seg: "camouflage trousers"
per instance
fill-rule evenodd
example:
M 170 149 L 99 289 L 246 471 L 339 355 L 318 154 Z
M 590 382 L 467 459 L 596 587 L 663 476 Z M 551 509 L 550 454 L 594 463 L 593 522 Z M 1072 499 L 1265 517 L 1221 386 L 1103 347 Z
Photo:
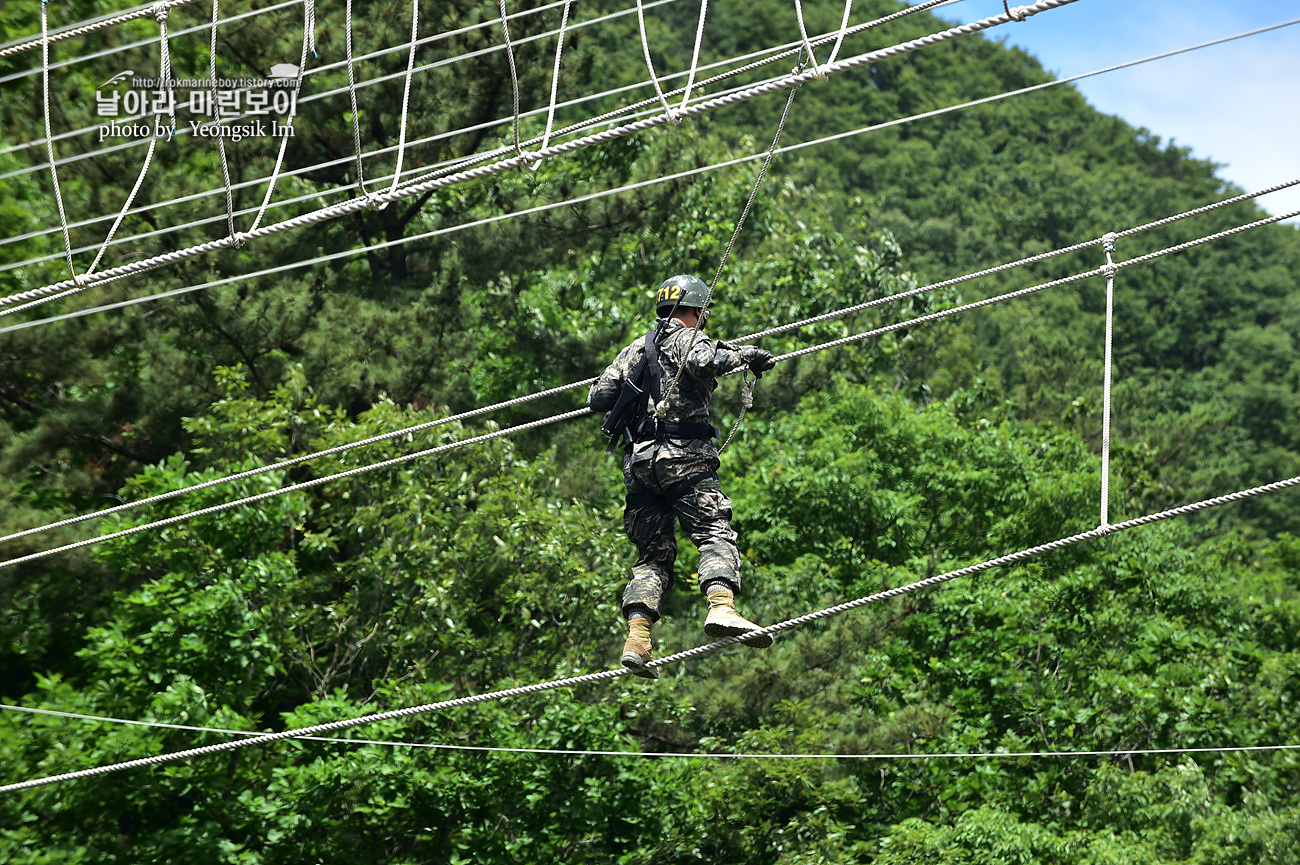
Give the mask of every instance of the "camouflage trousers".
M 711 443 L 692 442 L 686 447 L 673 441 L 644 443 L 625 458 L 624 476 L 628 499 L 624 514 L 624 531 L 637 548 L 638 556 L 622 598 L 622 610 L 625 615 L 638 610 L 657 622 L 663 596 L 674 584 L 674 570 L 677 548 L 674 523 L 678 523 L 700 552 L 698 583 L 702 591 L 708 583 L 723 582 L 738 594 L 740 587 L 740 560 L 736 534 L 731 527 L 732 506 L 717 480 L 718 457 Z

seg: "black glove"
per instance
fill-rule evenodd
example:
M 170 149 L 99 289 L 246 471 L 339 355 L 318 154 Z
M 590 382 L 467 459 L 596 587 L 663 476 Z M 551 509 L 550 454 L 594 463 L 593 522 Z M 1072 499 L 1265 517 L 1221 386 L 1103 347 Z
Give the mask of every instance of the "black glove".
M 754 346 L 743 346 L 738 350 L 742 361 L 756 375 L 761 377 L 762 373 L 773 369 L 776 363 L 773 353 Z

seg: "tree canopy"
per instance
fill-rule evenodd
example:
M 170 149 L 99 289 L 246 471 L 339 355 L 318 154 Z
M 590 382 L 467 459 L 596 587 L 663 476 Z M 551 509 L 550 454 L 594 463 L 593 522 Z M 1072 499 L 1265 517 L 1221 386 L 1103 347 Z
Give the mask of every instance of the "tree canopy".
M 1300 514 L 1293 491 L 1095 541 L 790 631 L 763 655 L 742 648 L 669 669 L 655 685 L 633 679 L 366 726 L 341 735 L 393 744 L 294 741 L 10 794 L 0 800 L 0 853 L 9 862 L 284 862 L 1157 863 L 1300 862 L 1300 757 L 1292 750 L 969 759 L 944 754 L 1175 749 L 1292 744 L 1300 717 Z M 199 259 L 42 307 L 0 324 L 228 278 L 388 241 L 385 248 L 0 336 L 0 534 L 373 436 L 593 375 L 652 322 L 652 290 L 671 272 L 712 273 L 754 179 L 753 164 L 462 230 L 439 230 L 759 151 L 770 141 L 781 106 L 775 97 Z M 633 556 L 621 530 L 622 476 L 587 420 L 460 449 L 0 571 L 0 698 L 29 708 L 240 731 L 281 730 L 604 668 L 623 639 L 617 596 Z M 743 612 L 763 624 L 1093 528 L 1099 510 L 1103 283 L 1095 279 L 787 362 L 766 377 L 722 472 L 744 552 Z M 719 337 L 754 332 L 1143 223 L 1237 193 L 1208 163 L 1093 108 L 1069 85 L 778 156 L 720 284 L 710 331 Z M 1112 520 L 1300 473 L 1300 231 L 1280 224 L 1121 271 L 1117 278 Z M 799 89 L 784 140 L 802 140 L 1050 80 L 1036 59 L 993 38 L 967 37 Z M 490 26 L 420 46 L 413 98 L 405 171 L 509 143 L 510 117 L 511 84 Z M 585 394 L 578 389 L 467 424 L 449 424 L 3 545 L 6 559 L 572 409 Z M 0 711 L 0 773 L 9 782 L 227 740 L 229 735 Z M 344 67 L 309 78 L 303 101 L 286 157 L 274 219 L 307 211 L 357 179 Z M 1094 249 L 765 339 L 779 353 L 1098 266 Z M 559 98 L 644 81 L 634 15 L 569 31 Z M 110 249 L 112 264 L 225 236 L 224 193 L 127 217 L 122 234 L 156 233 Z M 58 225 L 42 145 L 1 154 L 0 234 L 13 239 Z M 710 8 L 705 63 L 788 41 L 798 29 L 788 3 L 759 0 Z M 300 8 L 219 28 L 221 74 L 258 74 L 301 51 Z M 141 150 L 127 148 L 59 166 L 72 221 L 118 211 L 135 181 Z M 150 205 L 220 187 L 220 161 L 210 141 L 162 145 L 137 203 Z M 0 150 L 43 137 L 39 85 L 30 54 L 0 60 Z M 0 274 L 6 296 L 66 277 L 58 231 L 0 245 Z M 525 108 L 547 105 L 556 9 L 512 21 Z M 95 124 L 95 88 L 117 69 L 97 60 L 53 71 L 55 133 Z M 157 65 L 157 24 L 150 18 L 59 44 L 55 60 L 142 41 L 110 61 L 140 71 Z M 672 2 L 646 11 L 657 70 L 686 68 L 699 7 Z M 1122 241 L 1121 261 L 1261 217 L 1244 203 Z M 401 74 L 358 91 L 364 150 L 396 145 Z M 236 208 L 258 208 L 276 152 L 270 143 L 228 143 Z M 654 634 L 661 654 L 701 643 L 702 602 L 681 579 Z M 357 56 L 409 38 L 409 3 L 357 3 Z M 421 7 L 421 33 L 447 32 L 498 16 L 495 2 L 460 0 Z M 893 44 L 943 26 L 922 12 L 857 37 L 844 51 Z M 317 64 L 343 59 L 343 9 L 318 8 Z M 172 40 L 177 75 L 207 75 L 207 30 Z M 39 31 L 38 0 L 13 0 L 0 10 L 5 39 Z M 54 26 L 114 11 L 99 0 L 51 5 Z M 359 62 L 360 79 L 405 72 L 405 51 Z M 808 2 L 809 30 L 837 28 L 841 5 Z M 715 422 L 734 423 L 740 396 L 734 380 L 719 388 Z M 472 748 L 620 751 L 709 757 L 512 753 Z M 209 8 L 173 9 L 173 30 L 206 22 Z M 73 227 L 73 245 L 98 245 L 108 223 Z M 855 21 L 898 10 L 893 0 L 854 4 Z M 850 759 L 750 759 L 745 754 L 893 755 Z M 557 113 L 564 124 L 607 108 L 577 103 Z M 369 184 L 392 170 L 391 154 L 366 161 Z M 623 7 L 575 4 L 574 24 Z M 99 145 L 60 139 L 61 158 Z M 695 569 L 695 550 L 684 544 L 678 573 Z M 546 117 L 530 115 L 522 135 L 540 134 Z

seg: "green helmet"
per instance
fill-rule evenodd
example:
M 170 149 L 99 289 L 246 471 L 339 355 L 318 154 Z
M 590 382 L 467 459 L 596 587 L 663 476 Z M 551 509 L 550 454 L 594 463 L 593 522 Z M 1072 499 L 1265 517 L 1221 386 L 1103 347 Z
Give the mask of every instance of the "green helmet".
M 675 308 L 691 308 L 704 310 L 708 296 L 708 287 L 700 278 L 690 275 L 676 275 L 664 281 L 657 292 L 656 301 L 656 313 L 661 316 L 670 315 Z

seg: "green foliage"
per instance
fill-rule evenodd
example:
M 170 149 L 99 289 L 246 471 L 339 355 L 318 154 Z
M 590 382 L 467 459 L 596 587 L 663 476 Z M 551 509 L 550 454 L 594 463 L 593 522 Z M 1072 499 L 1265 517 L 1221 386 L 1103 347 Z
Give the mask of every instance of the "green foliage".
M 765 655 L 741 648 L 668 671 L 656 686 L 630 680 L 363 727 L 339 735 L 404 745 L 298 741 L 30 791 L 0 801 L 0 858 L 14 862 L 224 862 L 1203 863 L 1300 861 L 1300 764 L 1294 751 L 963 759 L 946 753 L 1208 748 L 1289 743 L 1300 726 L 1300 513 L 1293 492 L 1096 541 L 790 631 Z M 172 490 L 589 376 L 650 322 L 651 289 L 671 271 L 711 275 L 750 189 L 752 166 L 448 234 L 437 230 L 760 150 L 781 106 L 762 99 L 684 124 L 157 272 L 110 289 L 137 296 L 381 242 L 404 241 L 367 254 L 4 336 L 0 361 L 0 533 Z M 621 642 L 616 593 L 632 557 L 620 530 L 620 473 L 597 449 L 594 424 L 573 423 L 421 459 L 0 572 L 0 668 L 9 704 L 236 731 L 281 730 L 591 670 L 612 662 Z M 770 622 L 1092 528 L 1097 510 L 1102 293 L 1098 280 L 783 364 L 758 387 L 758 404 L 722 468 L 745 554 L 743 612 Z M 1203 204 L 1231 191 L 1208 164 L 1096 110 L 1067 86 L 778 158 L 720 284 L 712 331 L 731 337 L 888 295 Z M 1112 515 L 1128 515 L 1297 473 L 1300 233 L 1280 225 L 1119 273 Z M 1048 80 L 1033 57 L 974 37 L 892 60 L 798 93 L 786 141 L 827 134 Z M 0 776 L 13 781 L 225 740 L 232 734 L 0 713 Z M 508 114 L 499 52 L 438 64 L 497 43 L 491 27 L 421 46 L 410 140 Z M 6 545 L 10 557 L 459 440 L 482 430 L 448 424 Z M 354 182 L 350 113 L 339 99 L 305 103 L 285 167 L 338 164 L 281 179 L 277 197 L 310 196 L 267 215 L 285 219 Z M 1087 252 L 765 339 L 779 353 L 1096 266 Z M 634 18 L 570 33 L 560 98 L 642 80 Z M 796 26 L 789 4 L 762 0 L 711 9 L 705 62 L 785 41 Z M 127 218 L 124 233 L 211 222 L 112 249 L 109 263 L 223 236 L 225 203 L 217 196 Z M 33 167 L 0 190 L 0 233 L 10 238 L 56 224 L 40 147 L 0 155 L 0 172 Z M 118 209 L 138 168 L 130 149 L 68 164 L 59 174 L 75 220 Z M 221 74 L 253 74 L 300 51 L 297 10 L 273 27 L 234 23 L 221 29 Z M 161 150 L 140 204 L 210 189 L 220 168 L 213 150 L 191 144 Z M 0 265 L 45 255 L 49 261 L 0 272 L 5 295 L 62 278 L 60 234 L 0 245 Z M 695 7 L 672 3 L 647 12 L 657 67 L 678 68 L 690 58 Z M 91 123 L 101 68 L 84 63 L 54 75 L 57 132 Z M 732 754 L 908 754 L 918 759 L 776 760 L 510 753 L 425 746 Z M 362 146 L 372 152 L 395 140 L 401 77 L 362 90 Z M 1251 204 L 1123 241 L 1120 259 L 1239 224 L 1259 213 Z M 700 601 L 683 578 L 655 635 L 661 654 L 699 644 Z M 1 86 L 0 135 L 6 147 L 40 135 L 40 109 L 23 78 Z M 253 139 L 231 146 L 237 208 L 258 205 L 275 152 Z M 511 142 L 505 125 L 410 146 L 408 170 Z M 357 54 L 406 39 L 407 4 L 358 4 Z M 519 45 L 524 102 L 545 104 L 553 42 Z M 495 3 L 470 0 L 421 8 L 429 33 L 496 17 Z M 83 54 L 156 34 L 150 18 L 56 48 Z M 938 23 L 920 14 L 860 37 L 846 52 L 920 36 Z M 577 406 L 577 391 L 483 420 L 488 428 Z M 319 9 L 321 60 L 342 59 L 342 9 Z M 207 74 L 206 38 L 173 42 L 177 75 Z M 5 38 L 36 30 L 37 0 L 0 7 Z M 51 4 L 53 25 L 110 11 L 103 3 Z M 810 2 L 810 27 L 837 27 L 842 5 Z M 362 78 L 404 70 L 401 52 L 363 62 Z M 555 11 L 517 19 L 517 41 L 555 25 Z M 737 382 L 719 388 L 714 416 L 734 422 Z M 41 308 L 44 315 L 110 299 L 91 292 Z M 158 60 L 147 43 L 117 58 L 140 71 Z M 197 3 L 172 11 L 174 28 L 207 20 Z M 99 243 L 99 224 L 73 228 L 74 246 Z M 322 91 L 345 83 L 341 67 L 311 80 Z M 565 123 L 604 109 L 581 104 L 560 110 Z M 869 0 L 854 17 L 894 11 L 896 3 Z M 392 168 L 386 158 L 367 162 L 368 183 Z

